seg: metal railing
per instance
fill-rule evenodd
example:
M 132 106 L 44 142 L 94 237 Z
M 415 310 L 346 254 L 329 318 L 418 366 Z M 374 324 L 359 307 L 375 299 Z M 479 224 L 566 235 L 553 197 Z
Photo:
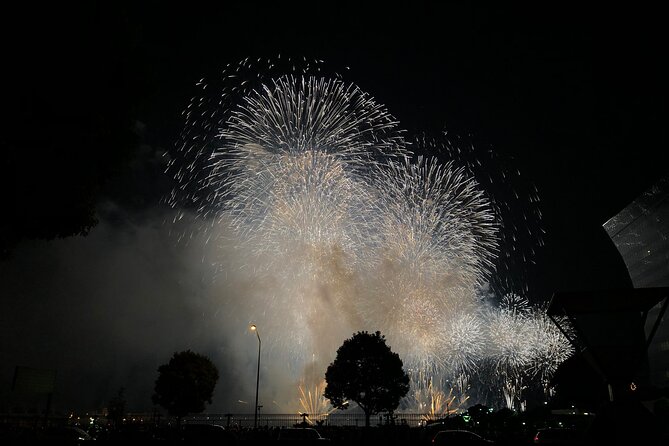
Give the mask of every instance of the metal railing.
M 316 426 L 357 426 L 361 427 L 365 425 L 365 417 L 363 413 L 333 413 L 329 414 L 311 414 L 304 416 L 297 414 L 258 414 L 258 426 L 271 428 L 278 427 L 290 427 L 304 423 Z M 254 414 L 203 414 L 184 417 L 182 423 L 207 423 L 221 425 L 226 427 L 245 428 L 253 428 Z M 393 423 L 414 427 L 423 425 L 427 418 L 426 414 L 410 413 L 395 413 Z M 370 417 L 370 425 L 384 425 L 391 424 L 389 417 L 385 414 L 380 414 Z

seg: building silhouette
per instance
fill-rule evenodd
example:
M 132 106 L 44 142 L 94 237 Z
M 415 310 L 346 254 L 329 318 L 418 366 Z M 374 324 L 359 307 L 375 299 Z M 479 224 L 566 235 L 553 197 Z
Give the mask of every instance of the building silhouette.
M 669 287 L 669 177 L 665 177 L 641 195 L 603 225 L 606 231 L 620 253 L 627 267 L 634 288 Z M 664 300 L 649 311 L 646 326 L 647 337 L 652 330 L 654 321 L 661 315 L 661 321 L 648 350 L 650 383 L 657 387 L 669 387 L 669 322 L 669 311 L 663 311 Z

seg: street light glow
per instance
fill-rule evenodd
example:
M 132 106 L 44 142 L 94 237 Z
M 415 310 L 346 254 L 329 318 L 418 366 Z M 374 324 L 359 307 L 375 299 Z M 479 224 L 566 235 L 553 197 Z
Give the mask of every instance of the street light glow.
M 257 428 L 257 423 L 258 411 L 261 406 L 258 405 L 259 378 L 260 368 L 261 341 L 257 327 L 254 323 L 250 325 L 250 330 L 255 332 L 258 340 L 258 352 L 257 367 L 256 384 L 256 388 L 254 418 L 254 429 Z

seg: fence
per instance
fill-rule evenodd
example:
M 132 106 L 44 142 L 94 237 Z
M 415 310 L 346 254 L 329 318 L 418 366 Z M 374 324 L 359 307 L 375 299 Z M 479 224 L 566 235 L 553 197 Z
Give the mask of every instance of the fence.
M 290 427 L 305 422 L 312 425 L 333 426 L 365 426 L 365 417 L 363 413 L 332 413 L 303 416 L 299 414 L 258 414 L 257 426 L 262 427 Z M 249 428 L 254 427 L 254 414 L 202 414 L 183 418 L 183 423 L 207 423 L 220 425 L 228 427 Z M 393 420 L 395 424 L 407 425 L 413 427 L 423 425 L 427 419 L 426 414 L 408 413 L 396 413 Z M 378 414 L 370 418 L 370 425 L 381 425 L 390 424 L 389 417 L 385 414 Z
M 299 414 L 258 414 L 257 427 L 270 428 L 291 427 L 305 422 L 310 425 L 319 426 L 336 426 L 361 427 L 365 425 L 365 415 L 360 412 L 336 412 L 334 413 L 303 416 Z M 90 419 L 98 422 L 107 422 L 106 416 L 101 414 L 89 414 L 79 417 L 75 416 L 51 415 L 46 420 L 44 415 L 34 414 L 0 414 L 0 426 L 7 425 L 30 427 L 43 426 L 48 419 L 48 425 L 60 425 L 74 422 L 75 424 L 88 423 Z M 182 423 L 204 423 L 244 429 L 254 427 L 254 414 L 199 414 L 183 417 Z M 127 413 L 124 421 L 130 424 L 143 424 L 152 425 L 174 422 L 172 417 L 161 415 L 156 411 L 152 413 Z M 395 413 L 393 421 L 396 424 L 406 425 L 413 427 L 424 425 L 429 418 L 426 414 L 412 413 Z M 387 414 L 378 414 L 370 418 L 371 426 L 391 424 Z

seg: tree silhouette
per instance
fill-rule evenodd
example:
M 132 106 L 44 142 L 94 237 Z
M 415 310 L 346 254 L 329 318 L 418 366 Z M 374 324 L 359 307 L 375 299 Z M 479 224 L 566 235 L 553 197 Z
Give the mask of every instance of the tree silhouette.
M 131 163 L 139 153 L 140 137 L 137 126 L 138 108 L 149 84 L 143 68 L 137 64 L 140 53 L 132 34 L 129 20 L 119 8 L 110 8 L 104 15 L 83 9 L 47 8 L 51 11 L 31 23 L 39 37 L 24 40 L 2 56 L 8 59 L 7 66 L 22 67 L 16 70 L 5 70 L 7 76 L 4 83 L 13 87 L 3 90 L 3 125 L 0 140 L 0 192 L 4 218 L 0 219 L 0 261 L 10 257 L 17 244 L 24 239 L 50 239 L 87 234 L 97 223 L 101 210 L 97 204 L 110 198 L 114 180 L 131 169 Z M 44 66 L 60 66 L 59 70 L 50 70 L 48 81 L 44 74 Z M 17 22 L 16 32 L 24 28 Z M 76 36 L 86 35 L 85 40 Z M 40 57 L 30 56 L 39 53 Z
M 370 416 L 385 411 L 392 413 L 398 407 L 400 399 L 409 392 L 409 376 L 403 371 L 403 364 L 398 354 L 394 353 L 386 343 L 385 338 L 379 331 L 373 334 L 364 331 L 354 334 L 352 338 L 346 340 L 338 350 L 334 362 L 329 365 L 325 376 L 327 384 L 323 395 L 329 399 L 334 408 L 347 409 L 349 400 L 355 402 L 364 411 L 366 427 L 370 425 Z
M 211 404 L 213 392 L 219 376 L 217 369 L 208 357 L 187 350 L 175 353 L 168 364 L 161 365 L 158 369 L 159 375 L 155 383 L 155 392 L 152 398 L 153 404 L 158 404 L 165 408 L 171 416 L 177 416 L 179 423 L 181 418 L 189 413 L 199 413 L 205 410 L 205 402 Z

